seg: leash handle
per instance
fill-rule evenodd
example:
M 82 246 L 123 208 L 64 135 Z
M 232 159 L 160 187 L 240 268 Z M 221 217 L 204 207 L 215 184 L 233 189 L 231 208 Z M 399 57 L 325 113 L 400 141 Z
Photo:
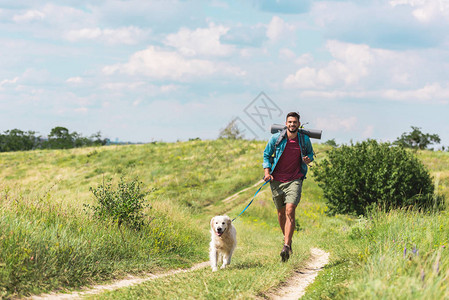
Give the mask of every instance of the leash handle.
M 232 219 L 231 223 L 232 222 L 238 218 L 252 203 L 256 196 L 259 192 L 267 183 L 271 181 L 270 179 L 269 181 L 265 181 L 262 186 L 259 187 L 259 188 L 254 195 L 252 199 L 248 204 L 243 210 L 243 211 L 239 212 L 241 213 L 233 219 Z

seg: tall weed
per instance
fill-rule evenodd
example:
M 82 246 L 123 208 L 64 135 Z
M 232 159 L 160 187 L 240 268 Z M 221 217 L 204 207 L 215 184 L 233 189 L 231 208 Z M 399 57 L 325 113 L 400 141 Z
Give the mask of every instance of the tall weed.
M 93 217 L 102 221 L 109 220 L 118 225 L 119 227 L 124 224 L 135 230 L 140 230 L 145 224 L 145 218 L 144 209 L 150 207 L 150 205 L 146 203 L 144 198 L 150 192 L 142 191 L 142 183 L 137 178 L 127 183 L 122 175 L 119 182 L 116 187 L 113 187 L 112 177 L 95 188 L 91 186 L 89 190 L 93 193 L 97 205 L 84 204 L 87 212 L 92 211 Z

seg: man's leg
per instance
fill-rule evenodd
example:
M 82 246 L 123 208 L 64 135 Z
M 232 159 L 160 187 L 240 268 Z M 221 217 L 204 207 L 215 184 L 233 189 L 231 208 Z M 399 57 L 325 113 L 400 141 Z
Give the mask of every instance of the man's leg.
M 284 236 L 284 240 L 285 238 L 285 233 L 286 215 L 286 208 L 285 206 L 280 209 L 278 209 L 278 221 Z
M 278 218 L 279 224 L 283 233 L 284 237 L 284 245 L 282 250 L 280 254 L 281 257 L 283 262 L 289 261 L 288 260 L 290 255 L 289 248 L 287 247 L 285 243 L 286 237 L 286 225 L 287 221 L 286 214 L 286 206 L 281 207 L 283 208 L 278 209 Z
M 289 250 L 290 254 L 292 253 L 291 249 L 292 243 L 292 238 L 296 227 L 295 222 L 295 212 L 296 208 L 299 203 L 301 198 L 302 186 L 303 180 L 293 180 L 289 185 L 286 191 L 286 196 L 285 217 L 286 219 L 285 224 L 285 228 L 284 241 L 285 245 L 288 245 Z
M 291 252 L 292 254 L 291 246 L 293 233 L 295 229 L 295 213 L 296 205 L 288 203 L 283 208 L 278 210 L 278 220 L 281 228 L 284 235 L 284 246 L 282 250 L 280 255 L 284 263 L 289 259 Z
M 295 228 L 295 215 L 296 205 L 289 203 L 287 203 L 285 208 L 284 217 L 284 227 L 285 229 L 283 230 L 284 236 L 284 244 L 289 246 L 291 249 L 292 238 Z

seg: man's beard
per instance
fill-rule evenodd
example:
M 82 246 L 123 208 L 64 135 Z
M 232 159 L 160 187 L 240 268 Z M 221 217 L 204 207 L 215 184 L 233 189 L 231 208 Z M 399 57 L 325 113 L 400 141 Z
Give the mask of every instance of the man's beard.
M 290 133 L 294 133 L 298 131 L 299 127 L 296 127 L 295 130 L 291 130 L 288 126 L 287 128 Z

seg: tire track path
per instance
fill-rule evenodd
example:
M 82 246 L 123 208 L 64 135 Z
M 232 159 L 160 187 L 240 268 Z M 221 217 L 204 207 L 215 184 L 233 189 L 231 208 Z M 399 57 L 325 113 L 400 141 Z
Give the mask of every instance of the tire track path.
M 110 284 L 101 285 L 97 285 L 92 288 L 83 291 L 75 292 L 68 294 L 58 294 L 54 293 L 50 294 L 45 294 L 37 296 L 33 296 L 27 299 L 37 300 L 46 299 L 54 300 L 71 299 L 78 299 L 84 296 L 91 295 L 99 294 L 105 291 L 109 291 L 139 284 L 155 279 L 182 273 L 190 272 L 208 266 L 209 262 L 201 262 L 187 269 L 180 269 L 172 270 L 162 273 L 148 274 L 144 277 L 137 277 L 129 276 L 128 278 L 120 280 Z
M 272 292 L 266 295 L 269 299 L 278 300 L 295 299 L 301 298 L 305 293 L 306 288 L 313 282 L 319 271 L 323 269 L 325 265 L 329 262 L 329 253 L 317 248 L 311 248 L 311 258 L 308 262 L 304 268 L 295 271 L 294 276 L 287 280 L 286 284 L 281 286 L 277 288 Z

